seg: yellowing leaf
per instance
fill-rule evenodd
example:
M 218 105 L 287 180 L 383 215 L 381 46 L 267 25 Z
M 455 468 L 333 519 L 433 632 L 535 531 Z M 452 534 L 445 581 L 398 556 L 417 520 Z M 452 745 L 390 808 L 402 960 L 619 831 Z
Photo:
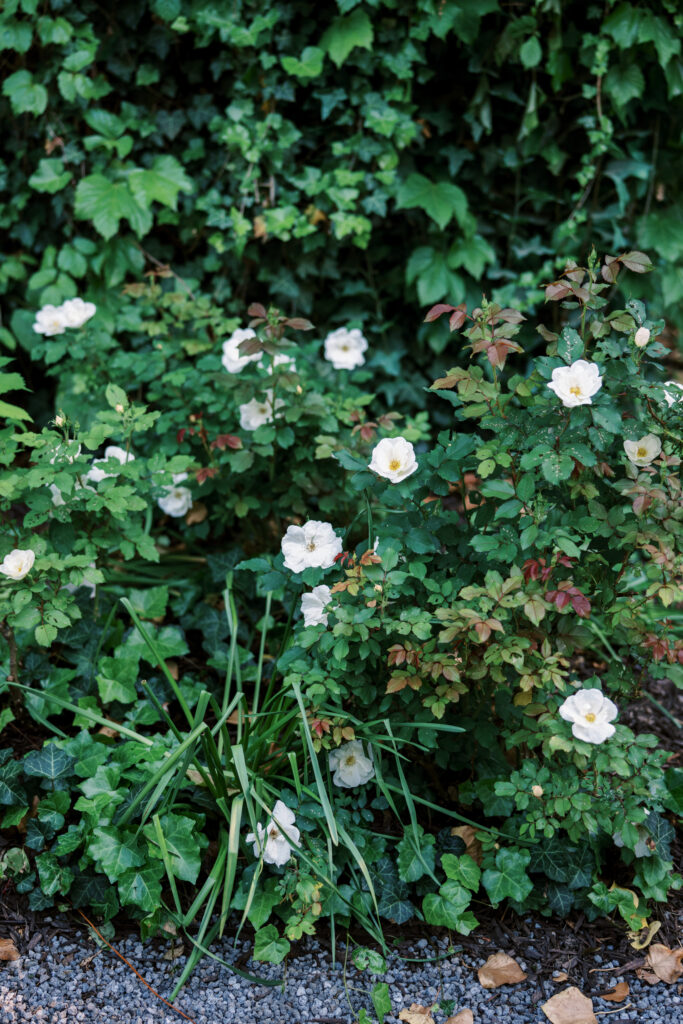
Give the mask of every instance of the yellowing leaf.
M 638 932 L 629 932 L 628 937 L 633 948 L 638 950 L 646 948 L 650 943 L 657 932 L 661 927 L 661 921 L 653 921 L 647 928 Z
M 552 1024 L 598 1024 L 593 1008 L 592 1000 L 584 995 L 578 988 L 573 986 L 557 994 L 541 1006 L 542 1011 Z
M 434 1019 L 431 1014 L 432 1007 L 427 1007 L 417 1004 L 411 1004 L 410 1008 L 401 1010 L 399 1014 L 399 1020 L 404 1021 L 408 1024 L 435 1024 Z
M 527 976 L 516 961 L 506 953 L 498 953 L 490 956 L 484 965 L 478 969 L 478 976 L 480 984 L 487 989 L 493 989 L 506 984 L 515 984 L 526 980 Z
M 463 1009 L 454 1016 L 448 1018 L 445 1022 L 445 1024 L 473 1024 L 474 1020 L 473 1012 L 469 1009 Z

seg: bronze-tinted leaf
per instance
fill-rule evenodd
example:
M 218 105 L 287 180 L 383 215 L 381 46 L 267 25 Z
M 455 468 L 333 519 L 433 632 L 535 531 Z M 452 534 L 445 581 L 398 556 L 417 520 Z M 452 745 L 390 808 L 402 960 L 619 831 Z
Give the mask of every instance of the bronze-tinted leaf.
M 525 980 L 527 976 L 515 959 L 504 953 L 498 953 L 490 956 L 484 965 L 478 969 L 478 976 L 480 984 L 487 989 L 493 989 L 508 984 L 516 984 Z
M 265 307 L 260 303 L 255 302 L 249 305 L 247 312 L 249 316 L 253 317 L 257 317 L 265 319 L 267 315 Z
M 430 308 L 425 317 L 423 322 L 433 322 L 445 313 L 453 311 L 456 307 L 443 303 L 439 303 Z
M 557 994 L 541 1006 L 542 1011 L 552 1024 L 598 1024 L 593 1008 L 592 1000 L 584 995 L 578 988 L 572 986 Z
M 645 966 L 653 971 L 658 978 L 668 984 L 672 984 L 677 981 L 683 973 L 683 947 L 673 950 L 659 942 L 650 946 L 646 959 Z

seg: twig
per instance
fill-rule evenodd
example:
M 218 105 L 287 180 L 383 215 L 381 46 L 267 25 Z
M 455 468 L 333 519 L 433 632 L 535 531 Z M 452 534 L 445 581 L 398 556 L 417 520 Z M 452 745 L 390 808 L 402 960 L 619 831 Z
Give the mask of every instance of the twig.
M 79 908 L 78 912 L 88 925 L 97 935 L 115 954 L 120 959 L 126 964 L 152 993 L 153 995 L 168 1007 L 177 1013 L 191 1024 L 196 1024 L 196 1022 L 182 1011 L 166 1000 L 158 993 L 151 986 L 125 957 L 115 949 Z
M 196 297 L 188 285 L 172 268 L 169 264 L 166 264 L 159 260 L 141 246 L 137 241 L 136 245 L 139 250 L 145 257 L 147 259 L 157 267 L 169 271 L 172 276 L 180 283 L 194 301 L 197 301 Z

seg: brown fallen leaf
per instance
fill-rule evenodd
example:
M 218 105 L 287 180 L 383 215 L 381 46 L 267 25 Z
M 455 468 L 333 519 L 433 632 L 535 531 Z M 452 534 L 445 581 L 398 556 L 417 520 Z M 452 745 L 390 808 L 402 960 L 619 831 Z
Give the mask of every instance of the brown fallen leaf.
M 448 1018 L 445 1022 L 445 1024 L 473 1024 L 474 1020 L 473 1012 L 469 1009 L 463 1009 L 454 1016 Z
M 557 994 L 540 1007 L 551 1024 L 598 1024 L 593 1008 L 592 1000 L 584 995 L 577 987 L 573 986 Z
M 640 980 L 652 985 L 658 984 L 660 980 L 658 976 L 652 972 L 641 968 L 635 970 L 636 977 Z
M 465 825 L 451 828 L 451 835 L 459 836 L 465 844 L 466 848 L 465 852 L 470 855 L 477 864 L 481 864 L 482 858 L 482 845 L 476 834 L 476 830 L 471 826 Z
M 411 1004 L 410 1008 L 401 1010 L 399 1014 L 399 1020 L 404 1021 L 408 1024 L 435 1024 L 434 1019 L 431 1014 L 432 1007 L 427 1007 L 417 1004 Z
M 13 961 L 19 959 L 20 955 L 14 943 L 11 939 L 0 938 L 0 961 Z
M 613 988 L 602 993 L 598 993 L 598 997 L 607 1001 L 622 1002 L 629 994 L 630 990 L 627 982 L 621 982 L 616 984 Z
M 653 971 L 659 979 L 669 984 L 675 983 L 683 973 L 683 948 L 672 950 L 659 942 L 650 946 L 646 959 L 645 966 Z
M 568 979 L 568 974 L 565 972 L 559 972 L 553 975 L 552 981 L 557 984 L 566 982 Z
M 508 984 L 515 984 L 526 980 L 527 975 L 513 958 L 504 953 L 498 953 L 490 956 L 484 965 L 478 969 L 478 976 L 480 984 L 487 989 L 491 989 Z
M 207 506 L 201 502 L 195 502 L 191 510 L 186 514 L 185 521 L 187 525 L 199 524 L 205 520 L 208 514 Z
M 183 955 L 184 950 L 184 946 L 181 941 L 178 945 L 174 946 L 172 945 L 167 949 L 163 955 L 164 960 L 172 961 Z

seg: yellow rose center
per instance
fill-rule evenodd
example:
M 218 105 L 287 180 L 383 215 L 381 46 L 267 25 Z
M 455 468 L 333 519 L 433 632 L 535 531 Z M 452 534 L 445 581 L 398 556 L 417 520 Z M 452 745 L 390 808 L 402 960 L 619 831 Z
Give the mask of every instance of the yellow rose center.
M 645 458 L 648 456 L 648 452 L 646 448 L 640 445 L 637 450 L 637 458 Z
M 588 712 L 585 716 L 586 721 L 590 723 L 593 723 L 596 719 L 596 718 L 595 714 Z
M 354 755 L 350 755 L 346 757 L 344 762 L 346 767 L 351 767 L 356 764 L 356 759 Z
M 580 396 L 582 392 L 580 386 L 576 385 L 569 388 L 570 393 L 577 396 Z
M 312 551 L 316 550 L 316 545 L 314 540 L 311 540 L 307 545 L 307 550 Z
M 268 834 L 270 839 L 277 839 L 279 836 L 279 831 L 276 826 L 272 826 L 270 829 Z
M 398 471 L 401 467 L 401 463 L 399 459 L 392 459 L 389 464 L 389 471 Z

